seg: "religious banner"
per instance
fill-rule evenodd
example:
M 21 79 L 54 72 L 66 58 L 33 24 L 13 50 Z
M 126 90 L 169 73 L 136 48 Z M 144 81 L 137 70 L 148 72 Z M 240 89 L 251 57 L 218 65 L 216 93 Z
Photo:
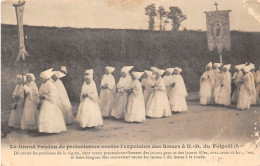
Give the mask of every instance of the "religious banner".
M 24 59 L 25 61 L 25 56 L 28 56 L 27 52 L 25 48 L 24 39 L 23 22 L 23 14 L 25 2 L 20 3 L 14 4 L 12 5 L 15 7 L 17 20 L 17 21 L 19 37 L 19 51 L 17 59 L 17 61 L 19 61 L 21 57 L 23 61 Z
M 212 51 L 216 48 L 220 54 L 221 54 L 224 49 L 229 50 L 230 50 L 231 46 L 230 39 L 230 31 L 229 10 L 221 11 L 217 11 L 219 10 L 215 11 L 206 12 L 207 31 L 208 41 L 208 46 L 210 51 Z

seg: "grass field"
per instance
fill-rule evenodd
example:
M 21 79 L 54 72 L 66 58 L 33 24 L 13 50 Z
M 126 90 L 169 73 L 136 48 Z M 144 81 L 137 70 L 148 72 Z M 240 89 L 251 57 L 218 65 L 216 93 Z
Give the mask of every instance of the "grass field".
M 89 68 L 93 68 L 95 72 L 95 80 L 98 86 L 103 73 L 103 68 L 107 65 L 115 66 L 117 70 L 113 73 L 117 81 L 119 78 L 120 68 L 125 65 L 135 65 L 134 70 L 141 71 L 148 69 L 152 66 L 156 66 L 160 68 L 174 67 L 178 66 L 183 69 L 183 75 L 188 91 L 190 92 L 199 90 L 199 80 L 200 76 L 203 72 L 205 65 L 210 61 L 217 62 L 219 59 L 217 52 L 208 52 L 206 32 L 191 31 L 171 32 L 164 32 L 140 30 L 123 30 L 101 29 L 84 29 L 66 28 L 25 26 L 24 28 L 26 49 L 30 56 L 26 60 L 25 71 L 34 73 L 37 78 L 42 70 L 52 67 L 56 68 L 62 65 L 67 66 L 69 73 L 63 82 L 67 88 L 70 99 L 75 102 L 79 101 L 80 90 L 83 82 L 84 71 Z M 13 25 L 2 25 L 1 39 L 2 41 L 1 57 L 2 63 L 2 88 L 1 86 L 2 94 L 2 109 L 9 109 L 11 104 L 11 95 L 15 85 L 15 75 L 21 72 L 21 68 L 20 64 L 15 62 L 18 50 L 18 34 L 17 27 Z M 231 41 L 232 47 L 231 51 L 223 53 L 223 57 L 224 63 L 230 63 L 235 64 L 245 62 L 253 62 L 260 66 L 260 60 L 259 56 L 260 50 L 260 33 L 233 31 L 231 34 Z

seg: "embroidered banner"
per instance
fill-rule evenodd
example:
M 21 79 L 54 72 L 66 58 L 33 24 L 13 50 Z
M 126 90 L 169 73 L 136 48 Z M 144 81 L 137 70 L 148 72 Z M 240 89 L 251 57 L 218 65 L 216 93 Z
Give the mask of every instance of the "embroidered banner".
M 212 51 L 216 48 L 218 51 L 218 53 L 222 53 L 223 49 L 230 50 L 231 46 L 230 39 L 230 31 L 229 10 L 223 11 L 217 11 L 219 10 L 215 11 L 206 12 L 207 33 L 208 41 L 208 46 L 210 51 Z
M 25 56 L 28 56 L 27 52 L 25 48 L 24 42 L 24 38 L 23 23 L 23 14 L 25 2 L 21 2 L 23 3 L 13 4 L 14 8 L 15 6 L 17 21 L 19 37 L 19 51 L 18 56 L 16 60 L 19 61 L 21 57 L 23 61 L 24 59 L 25 61 Z

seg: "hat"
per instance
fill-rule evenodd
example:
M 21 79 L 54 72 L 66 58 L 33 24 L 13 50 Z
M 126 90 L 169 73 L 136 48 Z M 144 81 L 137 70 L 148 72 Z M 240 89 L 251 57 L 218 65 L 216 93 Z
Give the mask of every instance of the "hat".
M 205 66 L 208 67 L 212 68 L 212 64 L 213 66 L 212 62 L 210 62 Z
M 182 71 L 182 69 L 178 67 L 175 67 L 174 70 L 176 70 L 178 73 L 179 75 Z
M 255 64 L 250 63 L 249 66 L 251 67 L 251 71 L 253 69 L 255 69 Z
M 223 68 L 225 68 L 229 71 L 231 67 L 231 64 L 226 64 L 228 65 L 224 65 Z
M 221 63 L 214 63 L 213 66 L 217 67 L 217 68 L 221 67 Z
M 147 74 L 147 75 L 151 77 L 152 76 L 152 72 L 148 70 L 146 70 L 143 72 Z
M 83 79 L 88 79 L 92 81 L 93 79 L 93 75 L 87 75 L 83 77 L 85 78 Z
M 115 69 L 116 68 L 109 66 L 104 67 L 110 72 L 108 73 L 112 73 Z
M 135 66 L 124 66 L 121 70 L 121 72 L 123 72 L 127 73 Z
M 136 79 L 140 79 L 140 77 L 145 73 L 143 72 L 137 72 L 135 71 L 132 73 Z
M 246 73 L 250 72 L 251 68 L 250 66 L 244 66 L 243 68 Z
M 47 80 L 53 76 L 54 75 L 53 68 L 46 70 L 40 73 L 40 77 L 45 80 Z
M 32 79 L 32 81 L 35 81 L 35 77 L 33 73 L 27 73 L 26 76 L 30 76 Z
M 22 79 L 22 75 L 18 75 L 17 74 L 16 79 Z
M 168 68 L 165 70 L 171 74 L 174 72 L 174 68 Z
M 66 75 L 68 72 L 66 66 L 61 66 L 60 70 L 64 72 L 65 72 Z
M 59 79 L 67 75 L 65 75 L 65 74 L 60 71 L 55 71 L 55 75 L 56 75 L 58 79 L 59 77 Z
M 164 74 L 165 70 L 159 69 L 155 72 L 158 73 L 160 76 Z
M 93 75 L 94 71 L 93 69 L 89 69 L 85 71 L 85 74 L 89 75 Z
M 156 67 L 151 67 L 151 69 L 154 73 L 155 72 L 159 69 Z
M 240 70 L 243 68 L 243 64 L 239 64 L 241 65 L 237 65 L 236 64 L 235 69 Z

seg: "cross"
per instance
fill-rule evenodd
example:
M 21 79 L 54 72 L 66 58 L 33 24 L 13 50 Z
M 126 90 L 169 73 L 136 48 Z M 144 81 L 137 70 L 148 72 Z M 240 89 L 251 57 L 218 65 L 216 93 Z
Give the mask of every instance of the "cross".
M 216 10 L 218 10 L 218 5 L 219 5 L 216 1 L 214 5 L 215 7 L 216 5 Z

